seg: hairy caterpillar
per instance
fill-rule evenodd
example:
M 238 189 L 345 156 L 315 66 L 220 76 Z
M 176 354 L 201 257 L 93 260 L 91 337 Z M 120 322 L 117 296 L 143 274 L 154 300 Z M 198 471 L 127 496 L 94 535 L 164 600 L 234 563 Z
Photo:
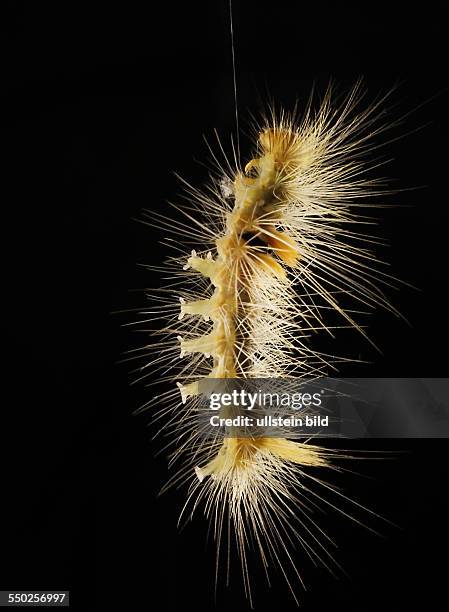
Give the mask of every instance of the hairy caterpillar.
M 327 537 L 312 517 L 311 509 L 316 503 L 330 504 L 315 488 L 333 489 L 313 471 L 322 468 L 337 469 L 332 460 L 337 453 L 313 443 L 282 438 L 231 438 L 203 441 L 197 431 L 194 413 L 201 379 L 306 377 L 324 375 L 338 358 L 318 353 L 309 339 L 311 332 L 332 330 L 327 322 L 330 309 L 342 317 L 342 323 L 366 333 L 346 304 L 358 302 L 364 307 L 383 307 L 398 314 L 383 295 L 383 287 L 395 281 L 380 270 L 369 246 L 375 239 L 353 228 L 371 220 L 364 212 L 366 197 L 385 193 L 382 180 L 369 175 L 380 163 L 367 157 L 377 147 L 375 137 L 389 127 L 382 122 L 383 96 L 365 110 L 359 110 L 363 95 L 360 82 L 337 104 L 330 86 L 316 112 L 312 98 L 302 114 L 271 111 L 255 132 L 255 151 L 242 171 L 234 153 L 234 168 L 226 158 L 224 168 L 215 157 L 216 169 L 209 186 L 202 192 L 184 182 L 188 196 L 185 206 L 173 206 L 186 221 L 149 211 L 146 215 L 150 223 L 196 247 L 187 254 L 171 257 L 160 270 L 173 275 L 165 287 L 150 294 L 155 306 L 144 313 L 147 321 L 158 321 L 154 334 L 162 336 L 142 349 L 153 356 L 146 367 L 155 378 L 178 386 L 151 400 L 146 407 L 162 402 L 169 417 L 165 427 L 176 432 L 172 441 L 176 472 L 171 483 L 190 482 L 188 502 L 195 508 L 203 501 L 206 514 L 214 521 L 217 541 L 224 531 L 235 540 L 241 559 L 246 592 L 252 599 L 246 553 L 250 541 L 259 552 L 265 568 L 271 559 L 279 564 L 290 586 L 286 564 L 301 578 L 288 544 L 298 540 L 307 555 L 326 565 L 333 560 L 324 545 Z

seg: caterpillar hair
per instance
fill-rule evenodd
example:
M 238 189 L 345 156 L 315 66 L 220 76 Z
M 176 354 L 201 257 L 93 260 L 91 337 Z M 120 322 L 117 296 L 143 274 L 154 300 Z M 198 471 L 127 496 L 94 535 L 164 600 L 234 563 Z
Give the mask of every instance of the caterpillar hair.
M 296 586 L 291 571 L 301 582 L 301 574 L 292 552 L 296 541 L 308 557 L 331 568 L 334 561 L 329 549 L 330 540 L 313 517 L 315 507 L 340 506 L 328 496 L 350 503 L 332 484 L 331 474 L 340 469 L 336 457 L 347 456 L 310 440 L 252 436 L 202 439 L 194 416 L 203 379 L 318 377 L 328 374 L 343 358 L 315 350 L 312 335 L 320 331 L 333 335 L 335 313 L 341 320 L 335 327 L 351 327 L 368 336 L 356 313 L 381 307 L 399 315 L 383 292 L 397 282 L 384 271 L 373 250 L 377 239 L 366 230 L 374 222 L 368 210 L 388 191 L 384 178 L 373 176 L 382 163 L 377 156 L 380 136 L 391 127 L 384 118 L 385 94 L 364 108 L 365 89 L 360 81 L 345 96 L 338 98 L 330 85 L 318 106 L 313 95 L 303 110 L 289 113 L 271 108 L 259 125 L 253 128 L 254 148 L 242 170 L 234 150 L 233 161 L 227 159 L 219 142 L 221 163 L 212 151 L 214 166 L 208 186 L 198 190 L 184 180 L 185 201 L 171 206 L 172 216 L 153 211 L 145 211 L 143 220 L 175 238 L 176 251 L 159 269 L 163 274 L 165 285 L 148 293 L 153 306 L 143 311 L 143 319 L 152 324 L 152 338 L 138 355 L 147 359 L 141 377 L 151 376 L 153 383 L 170 383 L 167 391 L 150 400 L 146 407 L 162 406 L 164 429 L 170 433 L 171 461 L 174 473 L 169 485 L 188 483 L 187 503 L 182 513 L 189 517 L 200 507 L 213 522 L 215 539 L 229 538 L 238 548 L 247 595 L 251 599 L 248 547 L 257 549 L 266 570 L 273 561 L 280 567 L 294 595 Z M 321 476 L 328 469 L 329 479 Z

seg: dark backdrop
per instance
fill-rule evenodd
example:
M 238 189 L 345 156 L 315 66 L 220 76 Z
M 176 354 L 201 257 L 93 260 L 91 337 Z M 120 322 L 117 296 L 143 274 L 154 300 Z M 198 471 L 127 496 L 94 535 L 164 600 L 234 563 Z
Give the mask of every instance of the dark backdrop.
M 179 535 L 175 525 L 185 494 L 175 492 L 155 498 L 168 473 L 165 457 L 153 457 L 159 446 L 151 441 L 148 415 L 130 416 L 149 395 L 143 385 L 130 386 L 129 366 L 116 364 L 123 351 L 146 341 L 121 325 L 133 317 L 110 312 L 144 303 L 142 293 L 129 291 L 159 282 L 136 264 L 162 262 L 161 233 L 133 221 L 144 207 L 161 210 L 180 192 L 174 169 L 199 186 L 206 176 L 204 135 L 212 141 L 214 127 L 225 140 L 235 127 L 228 10 L 226 1 L 203 3 L 70 3 L 5 2 L 2 7 L 3 160 L 2 167 L 2 341 L 4 355 L 1 416 L 2 462 L 0 589 L 71 589 L 74 609 L 94 607 L 93 598 L 131 610 L 213 609 L 213 547 L 206 547 L 206 526 L 200 518 Z M 306 98 L 314 79 L 320 92 L 332 76 L 343 90 L 364 74 L 369 98 L 401 81 L 392 98 L 392 119 L 414 110 L 396 134 L 414 132 L 389 146 L 390 167 L 385 172 L 401 187 L 420 187 L 394 196 L 394 201 L 411 207 L 384 210 L 382 232 L 392 245 L 385 254 L 395 274 L 419 288 L 393 293 L 391 297 L 411 325 L 378 310 L 370 320 L 370 333 L 384 353 L 376 353 L 359 336 L 340 335 L 339 346 L 372 362 L 345 374 L 371 376 L 447 376 L 447 224 L 446 181 L 447 105 L 444 51 L 448 34 L 445 2 L 372 4 L 233 1 L 240 114 L 243 127 L 269 95 L 286 107 Z M 350 577 L 336 579 L 299 558 L 309 589 L 302 597 L 305 611 L 403 611 L 417 602 L 435 611 L 446 610 L 448 441 L 390 441 L 371 441 L 369 448 L 407 451 L 392 460 L 364 463 L 356 468 L 366 477 L 347 476 L 340 481 L 346 492 L 399 525 L 399 529 L 383 526 L 381 539 L 328 512 L 323 521 L 338 543 L 337 557 Z M 296 609 L 276 574 L 270 591 L 257 568 L 253 569 L 257 609 Z M 219 588 L 216 606 L 219 610 L 246 610 L 236 563 L 231 588 Z

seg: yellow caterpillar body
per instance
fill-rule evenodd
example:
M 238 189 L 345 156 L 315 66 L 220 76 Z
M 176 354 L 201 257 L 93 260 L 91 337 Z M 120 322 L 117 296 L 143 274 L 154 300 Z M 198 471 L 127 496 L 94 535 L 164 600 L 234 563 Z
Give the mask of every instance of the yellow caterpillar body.
M 249 537 L 254 541 L 266 567 L 270 558 L 282 566 L 279 550 L 283 548 L 287 562 L 300 578 L 300 573 L 286 546 L 292 538 L 299 541 L 308 555 L 325 562 L 326 551 L 305 498 L 327 503 L 305 483 L 310 482 L 329 488 L 313 471 L 317 468 L 332 468 L 333 452 L 308 441 L 296 441 L 279 438 L 234 437 L 203 443 L 189 420 L 203 378 L 275 378 L 325 375 L 333 358 L 316 352 L 308 339 L 312 331 L 329 330 L 325 315 L 330 308 L 340 314 L 344 323 L 363 331 L 344 304 L 358 301 L 365 306 L 391 308 L 382 292 L 382 284 L 390 284 L 392 279 L 375 268 L 375 259 L 367 247 L 371 238 L 354 231 L 355 224 L 367 221 L 366 215 L 360 216 L 365 196 L 382 194 L 381 183 L 368 177 L 370 150 L 375 146 L 374 137 L 386 129 L 378 113 L 384 98 L 363 111 L 358 110 L 363 94 L 359 83 L 337 106 L 333 105 L 330 88 L 316 113 L 309 104 L 301 119 L 273 112 L 258 131 L 255 153 L 242 171 L 230 168 L 215 180 L 207 192 L 200 192 L 188 186 L 189 204 L 177 209 L 186 217 L 187 224 L 150 212 L 151 223 L 201 245 L 189 255 L 170 259 L 163 271 L 172 270 L 178 279 L 158 296 L 161 305 L 168 291 L 181 301 L 164 306 L 168 325 L 155 331 L 164 337 L 153 345 L 158 354 L 151 365 L 153 372 L 162 372 L 179 387 L 182 404 L 177 403 L 171 391 L 166 395 L 172 422 L 179 425 L 175 457 L 183 456 L 186 462 L 176 473 L 174 480 L 190 480 L 189 498 L 195 508 L 204 500 L 206 514 L 214 520 L 217 539 L 221 536 L 224 523 L 235 537 L 241 558 L 246 589 L 251 598 L 246 552 Z M 291 526 L 291 507 L 299 524 Z

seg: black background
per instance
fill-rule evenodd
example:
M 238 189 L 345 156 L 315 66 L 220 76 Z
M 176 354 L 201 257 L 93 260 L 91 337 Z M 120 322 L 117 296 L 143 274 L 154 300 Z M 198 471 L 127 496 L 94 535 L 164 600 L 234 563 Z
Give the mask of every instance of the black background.
M 143 304 L 144 296 L 135 291 L 158 281 L 136 263 L 162 263 L 161 233 L 131 220 L 144 208 L 166 209 L 164 202 L 181 192 L 173 170 L 199 186 L 208 173 L 197 161 L 209 158 L 202 135 L 212 141 L 215 127 L 225 141 L 235 128 L 228 3 L 217 2 L 129 4 L 5 2 L 2 6 L 3 159 L 2 166 L 2 341 L 4 358 L 1 408 L 2 474 L 0 589 L 71 589 L 74 609 L 95 608 L 94 598 L 132 610 L 148 609 L 247 610 L 236 563 L 230 589 L 219 587 L 216 604 L 213 597 L 214 549 L 206 546 L 206 526 L 200 517 L 179 535 L 175 526 L 184 493 L 155 496 L 168 476 L 165 457 L 156 458 L 147 416 L 130 416 L 149 394 L 143 385 L 130 386 L 129 366 L 116 364 L 124 350 L 143 344 L 145 338 L 119 326 L 133 317 L 110 312 Z M 411 207 L 383 210 L 382 234 L 392 243 L 385 255 L 395 274 L 419 289 L 404 288 L 390 296 L 411 325 L 378 310 L 370 320 L 370 334 L 384 352 L 376 353 L 359 336 L 341 335 L 338 346 L 371 362 L 346 375 L 430 377 L 447 376 L 447 204 L 446 200 L 447 86 L 443 58 L 447 37 L 447 7 L 442 3 L 267 3 L 234 1 L 234 17 L 240 114 L 243 128 L 269 94 L 284 107 L 306 98 L 314 79 L 320 92 L 332 76 L 344 91 L 362 74 L 366 79 L 369 99 L 401 82 L 392 99 L 391 119 L 414 110 L 394 136 L 414 132 L 388 146 L 387 156 L 394 158 L 385 173 L 394 179 L 393 186 L 418 188 L 396 194 L 392 200 Z M 350 576 L 337 579 L 303 562 L 308 591 L 300 596 L 304 610 L 403 611 L 416 602 L 436 611 L 446 610 L 448 441 L 389 441 L 372 441 L 369 447 L 408 451 L 393 460 L 366 462 L 356 468 L 367 477 L 347 476 L 340 481 L 346 492 L 399 525 L 399 529 L 383 525 L 381 539 L 329 513 L 322 520 L 338 543 L 337 558 Z M 284 586 L 275 573 L 271 590 L 255 566 L 256 609 L 296 609 Z

